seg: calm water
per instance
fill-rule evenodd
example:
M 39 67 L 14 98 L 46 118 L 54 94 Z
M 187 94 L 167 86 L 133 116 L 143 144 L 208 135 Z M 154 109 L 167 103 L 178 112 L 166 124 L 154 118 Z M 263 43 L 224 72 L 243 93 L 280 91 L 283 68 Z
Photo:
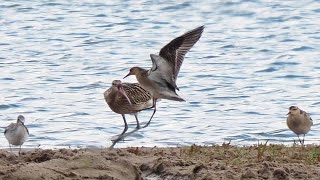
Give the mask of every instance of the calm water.
M 28 2 L 16 0 L 3 0 L 0 4 L 0 73 L 0 125 L 2 134 L 5 126 L 14 121 L 19 114 L 25 115 L 27 126 L 31 134 L 29 140 L 25 143 L 25 147 L 105 147 L 110 145 L 110 138 L 123 130 L 123 122 L 121 116 L 112 112 L 104 101 L 103 92 L 110 87 L 112 79 L 122 79 L 131 66 L 151 67 L 149 53 L 157 53 L 159 49 L 172 39 L 200 25 L 206 26 L 203 36 L 187 55 L 180 72 L 177 83 L 180 88 L 179 95 L 188 102 L 178 102 L 163 100 L 158 103 L 158 111 L 150 126 L 128 137 L 125 142 L 119 143 L 116 147 L 137 146 L 167 146 L 220 143 L 230 141 L 238 145 L 249 145 L 269 139 L 273 143 L 291 143 L 296 136 L 286 127 L 286 114 L 289 106 L 296 105 L 310 113 L 315 123 L 311 131 L 306 137 L 308 143 L 319 143 L 320 99 L 320 1 L 287 2 L 279 1 L 209 1 L 195 2 L 191 1 L 162 3 L 155 1 L 141 1 L 114 3 L 103 1 L 46 1 Z M 146 111 L 139 114 L 140 121 L 147 121 L 153 111 Z M 0 135 L 0 148 L 8 147 L 5 137 Z M 134 116 L 127 116 L 131 128 L 135 127 Z M 126 81 L 135 82 L 135 77 L 130 77 Z

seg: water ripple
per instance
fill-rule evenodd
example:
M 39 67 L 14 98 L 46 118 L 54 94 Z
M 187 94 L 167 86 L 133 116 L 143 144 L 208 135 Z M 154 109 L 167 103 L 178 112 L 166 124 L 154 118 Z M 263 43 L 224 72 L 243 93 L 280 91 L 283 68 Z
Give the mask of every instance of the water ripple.
M 319 66 L 320 28 L 318 23 L 320 2 L 313 0 L 307 3 L 288 1 L 211 1 L 183 2 L 169 1 L 161 4 L 151 1 L 67 1 L 31 1 L 27 3 L 19 0 L 2 1 L 0 6 L 1 18 L 0 32 L 1 36 L 0 79 L 1 88 L 0 99 L 1 118 L 0 127 L 6 127 L 9 123 L 14 122 L 18 114 L 24 114 L 31 136 L 24 146 L 29 147 L 103 147 L 110 145 L 110 138 L 123 130 L 122 116 L 111 111 L 103 98 L 103 92 L 110 86 L 113 79 L 122 79 L 132 66 L 151 67 L 150 53 L 158 53 L 161 48 L 175 37 L 199 25 L 205 25 L 203 36 L 185 57 L 177 82 L 180 89 L 177 93 L 188 102 L 178 102 L 163 100 L 158 103 L 157 112 L 149 127 L 135 133 L 123 142 L 119 143 L 118 147 L 133 146 L 171 146 L 196 144 L 217 144 L 231 140 L 231 143 L 241 145 L 253 144 L 269 140 L 273 143 L 291 144 L 296 136 L 286 128 L 286 112 L 291 105 L 297 105 L 311 114 L 315 122 L 320 118 L 318 111 L 320 82 Z M 316 123 L 311 132 L 306 137 L 308 143 L 318 142 L 319 123 Z M 139 113 L 139 120 L 144 123 L 150 119 L 152 109 Z M 135 127 L 135 117 L 127 115 L 130 130 Z M 2 136 L 0 143 L 3 147 L 7 146 L 6 139 Z M 135 78 L 131 77 L 122 81 L 136 82 Z

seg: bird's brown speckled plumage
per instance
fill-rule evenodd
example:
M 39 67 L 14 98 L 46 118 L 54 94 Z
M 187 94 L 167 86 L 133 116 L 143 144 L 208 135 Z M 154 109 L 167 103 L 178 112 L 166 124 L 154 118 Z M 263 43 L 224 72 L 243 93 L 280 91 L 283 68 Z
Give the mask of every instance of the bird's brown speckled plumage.
M 153 106 L 153 102 L 150 94 L 145 90 L 137 83 L 123 83 L 119 80 L 114 80 L 111 87 L 104 92 L 104 97 L 106 102 L 110 108 L 114 112 L 122 115 L 125 127 L 123 131 L 113 142 L 112 147 L 119 141 L 123 138 L 124 135 L 128 128 L 127 122 L 126 121 L 125 114 L 134 114 L 137 124 L 136 129 L 140 129 L 139 119 L 138 121 L 137 113 L 145 109 L 149 109 Z M 153 116 L 150 117 L 150 122 Z
M 136 113 L 148 108 L 152 107 L 152 102 L 150 94 L 145 90 L 137 83 L 122 83 L 122 86 L 127 95 L 131 102 L 131 105 L 129 102 L 125 97 L 124 95 L 119 92 L 116 88 L 112 87 L 105 91 L 104 96 L 105 99 L 111 110 L 119 114 L 131 114 Z

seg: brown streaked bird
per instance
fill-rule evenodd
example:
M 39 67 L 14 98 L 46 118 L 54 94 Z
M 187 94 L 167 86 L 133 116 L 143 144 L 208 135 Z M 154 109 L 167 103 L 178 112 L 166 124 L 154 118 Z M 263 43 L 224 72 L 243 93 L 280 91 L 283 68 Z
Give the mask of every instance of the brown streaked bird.
M 123 83 L 119 80 L 114 80 L 111 87 L 104 92 L 104 97 L 106 102 L 110 108 L 114 112 L 122 115 L 124 123 L 125 126 L 123 131 L 118 137 L 116 140 L 114 140 L 115 143 L 123 138 L 123 136 L 128 129 L 128 126 L 126 121 L 125 114 L 133 114 L 135 117 L 137 124 L 136 130 L 140 128 L 140 124 L 137 115 L 137 113 L 145 109 L 148 109 L 152 107 L 153 103 L 153 102 L 149 93 L 145 90 L 137 83 Z
M 20 146 L 19 150 L 19 154 L 20 156 L 21 148 L 22 144 L 28 139 L 29 133 L 28 129 L 27 128 L 24 124 L 25 120 L 24 116 L 20 115 L 19 115 L 16 123 L 12 123 L 8 126 L 5 129 L 4 134 L 9 143 L 10 150 L 12 153 L 11 144 L 13 145 Z
M 177 77 L 186 54 L 195 44 L 200 38 L 204 29 L 204 26 L 200 26 L 174 39 L 166 45 L 160 50 L 159 55 L 152 54 L 150 55 L 152 62 L 152 69 L 148 70 L 138 67 L 132 67 L 129 72 L 124 78 L 130 75 L 135 75 L 137 80 L 141 86 L 151 94 L 153 102 L 154 111 L 147 125 L 150 123 L 152 118 L 156 111 L 156 101 L 159 99 L 165 99 L 177 101 L 186 101 L 175 92 L 179 89 L 176 84 Z
M 288 128 L 292 131 L 297 135 L 299 140 L 302 145 L 304 145 L 304 141 L 305 135 L 306 134 L 310 131 L 312 124 L 313 126 L 313 121 L 308 113 L 300 109 L 296 106 L 290 106 L 289 109 L 287 120 L 287 124 Z M 303 133 L 303 139 L 301 142 L 299 135 L 302 135 Z

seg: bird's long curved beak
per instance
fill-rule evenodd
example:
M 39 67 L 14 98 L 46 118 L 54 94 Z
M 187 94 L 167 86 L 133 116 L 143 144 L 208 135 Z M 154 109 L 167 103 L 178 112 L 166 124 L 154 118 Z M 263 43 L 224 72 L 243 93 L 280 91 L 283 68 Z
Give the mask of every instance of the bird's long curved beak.
M 122 85 L 119 85 L 118 88 L 121 94 L 123 94 L 124 97 L 125 95 L 125 97 L 128 101 L 131 106 L 132 104 L 132 103 L 129 98 Z
M 17 122 L 18 122 L 22 123 L 23 125 L 23 123 L 18 117 Z
M 124 79 L 129 76 L 132 75 L 130 72 L 125 76 L 122 78 Z

